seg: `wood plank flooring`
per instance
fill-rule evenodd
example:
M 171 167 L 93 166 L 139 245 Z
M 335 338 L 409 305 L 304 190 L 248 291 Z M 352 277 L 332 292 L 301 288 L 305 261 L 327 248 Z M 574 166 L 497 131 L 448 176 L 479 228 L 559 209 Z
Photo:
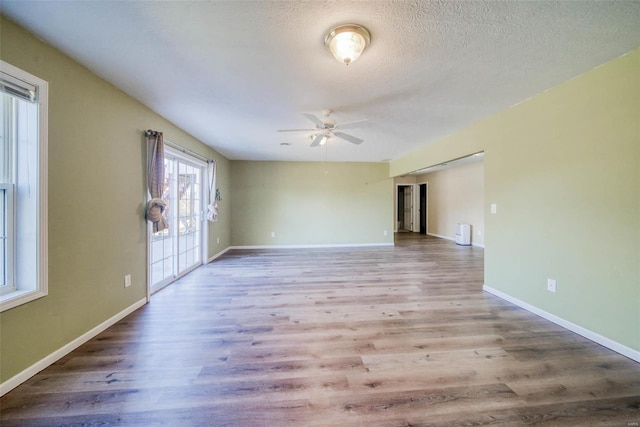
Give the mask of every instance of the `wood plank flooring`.
M 637 426 L 640 422 L 640 364 L 626 358 L 491 295 L 483 293 L 483 250 L 412 233 L 399 233 L 395 247 L 233 251 L 154 295 L 153 301 L 0 399 L 1 426 L 403 426 L 460 425 Z

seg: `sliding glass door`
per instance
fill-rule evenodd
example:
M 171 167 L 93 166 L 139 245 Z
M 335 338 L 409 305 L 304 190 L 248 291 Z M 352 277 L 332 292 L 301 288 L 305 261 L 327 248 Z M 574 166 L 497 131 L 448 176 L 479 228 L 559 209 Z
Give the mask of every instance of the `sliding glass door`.
M 150 284 L 152 293 L 160 289 L 176 279 L 202 264 L 203 226 L 203 193 L 202 180 L 204 173 L 204 166 L 195 161 L 191 161 L 167 150 L 165 154 L 165 185 L 162 199 L 167 202 L 165 215 L 169 223 L 169 229 L 154 233 L 150 233 L 149 251 L 150 269 Z

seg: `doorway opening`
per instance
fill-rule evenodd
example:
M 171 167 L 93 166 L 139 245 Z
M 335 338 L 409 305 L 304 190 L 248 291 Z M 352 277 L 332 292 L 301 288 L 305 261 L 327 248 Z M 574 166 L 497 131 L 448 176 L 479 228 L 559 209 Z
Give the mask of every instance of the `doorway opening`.
M 427 235 L 428 231 L 427 225 L 428 223 L 428 183 L 420 183 L 419 186 L 419 233 Z
M 414 199 L 414 185 L 397 185 L 397 210 L 396 227 L 398 232 L 410 232 L 414 231 L 414 217 L 413 213 Z

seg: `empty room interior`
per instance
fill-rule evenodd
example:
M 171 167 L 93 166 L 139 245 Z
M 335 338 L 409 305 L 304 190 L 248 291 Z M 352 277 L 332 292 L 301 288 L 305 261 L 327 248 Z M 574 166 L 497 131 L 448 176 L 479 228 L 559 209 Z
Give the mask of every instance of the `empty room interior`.
M 471 425 L 636 426 L 640 424 L 640 1 L 274 1 L 0 1 L 0 178 L 0 254 L 0 424 L 7 426 L 133 425 L 138 426 L 348 426 Z

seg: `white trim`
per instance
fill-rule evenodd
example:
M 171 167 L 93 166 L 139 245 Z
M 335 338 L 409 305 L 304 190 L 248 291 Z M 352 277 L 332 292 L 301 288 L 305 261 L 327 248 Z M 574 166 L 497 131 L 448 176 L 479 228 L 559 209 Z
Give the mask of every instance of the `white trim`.
M 38 291 L 44 295 L 48 295 L 48 184 L 48 135 L 49 131 L 48 122 L 48 82 L 33 76 L 36 80 L 30 80 L 37 84 L 39 96 L 38 106 L 39 110 L 38 118 L 39 122 L 39 138 L 38 155 L 39 181 L 38 196 L 39 194 L 38 207 L 39 218 L 38 225 Z
M 2 396 L 52 364 L 102 332 L 146 304 L 146 298 L 142 298 L 127 308 L 78 337 L 24 370 L 11 378 L 0 384 L 0 396 Z
M 0 288 L 0 297 L 7 293 L 12 293 L 16 292 L 15 271 L 16 266 L 14 258 L 16 242 L 14 237 L 15 231 L 15 208 L 14 183 L 0 183 L 0 192 L 4 192 L 4 196 L 0 196 L 3 200 L 2 204 L 5 216 L 5 224 L 0 223 L 0 229 L 4 226 L 4 242 L 0 243 L 4 247 L 4 251 L 6 263 L 2 280 L 4 284 Z M 0 116 L 0 120 L 4 119 Z
M 37 152 L 33 155 L 37 156 L 37 165 L 38 183 L 37 188 L 36 211 L 37 218 L 36 231 L 37 238 L 35 243 L 37 267 L 35 285 L 25 289 L 19 285 L 15 291 L 4 294 L 0 300 L 0 312 L 10 309 L 48 295 L 48 132 L 48 82 L 0 59 L 0 68 L 2 72 L 29 83 L 37 88 L 38 128 Z M 18 234 L 15 239 L 21 239 Z M 16 211 L 17 216 L 21 214 Z
M 396 183 L 395 187 L 394 200 L 394 232 L 399 232 L 397 227 L 398 223 L 397 216 L 398 218 L 398 193 L 399 187 L 411 187 L 412 194 L 411 225 L 412 225 L 411 230 L 405 228 L 404 231 L 419 232 L 419 222 L 416 227 L 416 219 L 418 210 L 419 196 L 419 192 L 415 191 L 420 188 L 414 183 Z M 418 197 L 416 199 L 416 193 L 418 193 Z
M 0 311 L 5 311 L 17 307 L 21 305 L 43 297 L 47 296 L 47 292 L 39 289 L 16 289 L 15 291 L 8 292 L 0 297 Z
M 631 359 L 640 363 L 640 351 L 633 349 L 594 332 L 541 309 L 484 284 L 483 291 L 490 293 L 515 305 L 580 335 Z
M 207 157 L 200 154 L 194 151 L 180 145 L 172 141 L 165 137 L 163 140 L 165 147 L 180 154 L 177 155 L 181 156 L 185 159 L 190 160 L 195 160 L 202 163 L 205 167 L 208 162 L 213 160 Z
M 191 154 L 184 151 L 176 148 L 171 145 L 178 145 L 165 138 L 163 141 L 165 142 L 165 152 L 181 160 L 192 163 L 192 166 L 199 167 L 206 167 L 207 163 Z
M 231 247 L 228 247 L 223 250 L 215 254 L 208 258 L 206 262 L 207 264 L 210 263 L 216 259 L 223 255 L 231 249 Z
M 413 184 L 412 189 L 412 213 L 411 211 L 412 219 L 412 232 L 419 233 L 420 229 L 419 216 L 419 201 L 420 203 L 419 184 Z
M 427 233 L 427 235 L 444 239 L 452 241 L 455 241 L 455 237 L 450 237 L 436 234 L 432 233 Z
M 151 300 L 152 293 L 151 286 L 151 273 L 152 275 L 151 266 L 151 252 L 150 237 L 152 233 L 152 223 L 144 218 L 145 222 L 147 231 L 146 238 L 146 272 L 147 270 L 146 279 L 146 301 L 148 304 Z M 145 189 L 145 194 L 148 198 L 148 191 L 149 190 Z M 143 207 L 146 212 L 146 201 Z
M 448 240 L 453 241 L 455 241 L 455 238 L 440 235 L 432 233 L 427 233 L 427 235 L 431 236 Z M 484 249 L 485 248 L 484 244 L 480 244 L 474 243 L 472 242 L 471 246 L 479 247 Z
M 333 248 L 356 247 L 385 247 L 394 246 L 394 243 L 364 243 L 360 244 L 327 244 L 305 245 L 258 245 L 236 246 L 231 246 L 226 249 L 293 249 L 316 248 Z

